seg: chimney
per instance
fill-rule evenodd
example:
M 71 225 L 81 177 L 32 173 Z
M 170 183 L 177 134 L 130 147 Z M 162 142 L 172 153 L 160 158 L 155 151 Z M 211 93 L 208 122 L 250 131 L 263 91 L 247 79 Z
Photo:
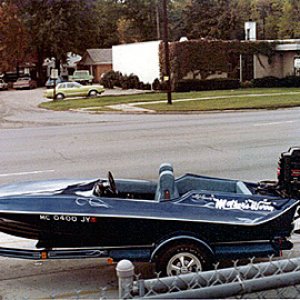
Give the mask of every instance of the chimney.
M 256 22 L 255 22 L 251 20 L 247 21 L 249 22 L 245 22 L 245 40 L 255 41 L 256 39 Z

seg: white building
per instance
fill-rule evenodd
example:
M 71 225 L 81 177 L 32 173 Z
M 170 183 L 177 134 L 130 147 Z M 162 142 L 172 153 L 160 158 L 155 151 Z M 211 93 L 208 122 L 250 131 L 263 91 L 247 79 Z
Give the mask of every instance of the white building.
M 140 80 L 146 83 L 152 83 L 156 78 L 160 78 L 159 50 L 160 41 L 151 41 L 147 42 L 137 43 L 117 45 L 112 47 L 112 54 L 113 70 L 121 72 L 124 75 L 128 75 L 133 74 L 138 76 Z

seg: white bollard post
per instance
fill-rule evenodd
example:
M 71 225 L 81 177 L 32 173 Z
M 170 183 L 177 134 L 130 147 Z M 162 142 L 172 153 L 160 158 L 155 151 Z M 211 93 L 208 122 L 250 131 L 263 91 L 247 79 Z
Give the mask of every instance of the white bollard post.
M 118 278 L 119 286 L 119 299 L 124 299 L 131 298 L 131 291 L 133 286 L 134 266 L 131 261 L 127 260 L 122 260 L 117 264 L 116 269 Z

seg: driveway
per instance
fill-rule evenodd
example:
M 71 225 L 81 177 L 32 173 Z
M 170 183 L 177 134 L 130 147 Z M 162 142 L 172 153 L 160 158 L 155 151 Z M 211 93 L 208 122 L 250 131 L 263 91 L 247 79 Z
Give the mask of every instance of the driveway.
M 63 112 L 49 111 L 44 109 L 38 108 L 39 103 L 47 100 L 43 97 L 44 87 L 32 90 L 18 90 L 0 91 L 0 128 L 13 128 L 32 127 L 53 125 L 74 124 L 84 123 L 103 122 L 117 119 L 114 114 L 91 114 L 75 112 Z M 132 94 L 140 93 L 142 91 L 134 90 L 128 90 L 126 91 L 116 89 L 112 90 L 106 90 L 102 95 L 109 95 Z M 118 119 L 130 119 L 130 117 L 125 115 L 120 115 Z

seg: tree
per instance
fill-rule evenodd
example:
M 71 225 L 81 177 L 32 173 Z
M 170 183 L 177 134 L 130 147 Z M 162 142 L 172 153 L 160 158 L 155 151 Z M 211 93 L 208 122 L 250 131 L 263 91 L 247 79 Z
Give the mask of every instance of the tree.
M 58 65 L 66 59 L 67 52 L 71 52 L 81 54 L 88 48 L 96 46 L 96 41 L 95 37 L 99 33 L 95 24 L 96 17 L 95 14 L 95 2 L 92 0 L 87 1 L 75 0 L 14 0 L 22 14 L 22 17 L 30 35 L 30 43 L 32 48 L 32 52 L 37 54 L 37 68 L 40 80 L 45 81 L 42 77 L 42 65 L 45 58 L 50 57 L 54 57 Z
M 65 60 L 67 52 L 82 54 L 89 48 L 108 48 L 115 44 L 133 42 L 138 42 L 157 39 L 161 36 L 163 17 L 162 19 L 162 0 L 22 0 L 0 0 L 1 5 L 0 12 L 1 21 L 0 26 L 0 64 L 4 70 L 11 66 L 15 67 L 17 63 L 27 60 L 31 57 L 35 57 L 41 81 L 43 59 L 54 57 L 58 63 Z M 244 39 L 244 22 L 248 21 L 250 18 L 257 22 L 258 39 L 296 38 L 300 37 L 300 0 L 169 0 L 168 10 L 169 20 L 169 40 L 178 41 L 182 36 L 186 36 L 190 39 Z
M 130 19 L 122 17 L 117 22 L 117 30 L 120 44 L 121 43 L 122 44 L 126 43 L 130 43 L 139 42 L 140 38 L 140 33 L 138 29 L 136 28 L 134 19 Z
M 124 32 L 124 25 L 134 36 L 133 41 L 142 41 L 153 40 L 157 38 L 156 8 L 157 3 L 156 0 L 124 0 L 120 3 L 122 16 L 118 20 L 120 31 L 118 36 L 123 35 L 123 39 L 125 37 Z M 127 34 L 128 39 L 123 42 L 132 42 L 132 40 L 129 36 L 131 34 Z
M 192 0 L 187 6 L 182 15 L 182 19 L 184 23 L 184 27 L 186 30 L 188 38 L 196 39 L 201 38 L 212 37 L 211 29 L 215 27 L 217 23 L 216 18 L 216 12 L 214 9 L 215 0 L 206 0 L 200 1 Z
M 215 5 L 218 12 L 217 17 L 216 15 L 217 20 L 217 24 L 216 28 L 212 31 L 215 38 L 220 39 L 226 40 L 235 39 L 241 36 L 241 31 L 244 27 L 239 25 L 241 25 L 240 12 L 235 12 L 234 10 L 237 4 L 235 0 L 218 0 Z
M 278 39 L 279 31 L 279 21 L 282 16 L 282 12 L 283 6 L 282 0 L 269 0 L 269 10 L 265 19 L 265 27 L 264 31 L 265 35 L 265 39 Z
M 3 2 L 0 6 L 0 20 L 1 18 L 0 27 L 0 71 L 4 72 L 10 70 L 13 66 L 17 71 L 18 72 L 20 64 L 30 59 L 28 48 L 29 44 L 28 37 L 28 33 L 23 23 L 18 14 L 18 10 L 16 6 L 9 1 L 7 2 Z
M 120 1 L 116 0 L 97 0 L 95 7 L 96 13 L 95 11 L 96 17 L 95 24 L 94 24 L 97 29 L 98 33 L 96 40 L 97 48 L 108 48 L 114 45 L 119 43 L 118 22 L 122 16 L 121 11 L 121 5 Z
M 245 38 L 244 25 L 251 17 L 251 0 L 232 0 L 229 7 L 231 15 L 231 25 L 230 34 L 228 39 L 235 39 L 242 40 Z
M 186 25 L 187 25 L 185 21 L 185 17 L 188 13 L 187 11 L 189 6 L 191 5 L 191 0 L 174 0 L 169 2 L 168 12 L 169 24 L 169 29 L 170 33 L 169 36 L 170 40 L 176 41 L 180 40 L 181 37 L 185 37 L 189 34 L 189 30 Z M 159 8 L 160 15 L 162 15 L 162 8 Z M 161 28 L 163 27 L 162 22 L 164 20 L 161 20 L 160 27 Z M 158 1 L 159 5 L 160 1 Z
M 282 13 L 279 24 L 279 37 L 283 39 L 299 38 L 300 36 L 300 19 L 299 15 L 300 11 L 300 4 L 296 1 L 287 0 L 283 0 Z
M 278 39 L 279 23 L 278 25 L 282 12 L 282 0 L 252 0 L 252 12 L 251 16 L 253 20 L 257 22 L 257 33 L 258 39 Z

